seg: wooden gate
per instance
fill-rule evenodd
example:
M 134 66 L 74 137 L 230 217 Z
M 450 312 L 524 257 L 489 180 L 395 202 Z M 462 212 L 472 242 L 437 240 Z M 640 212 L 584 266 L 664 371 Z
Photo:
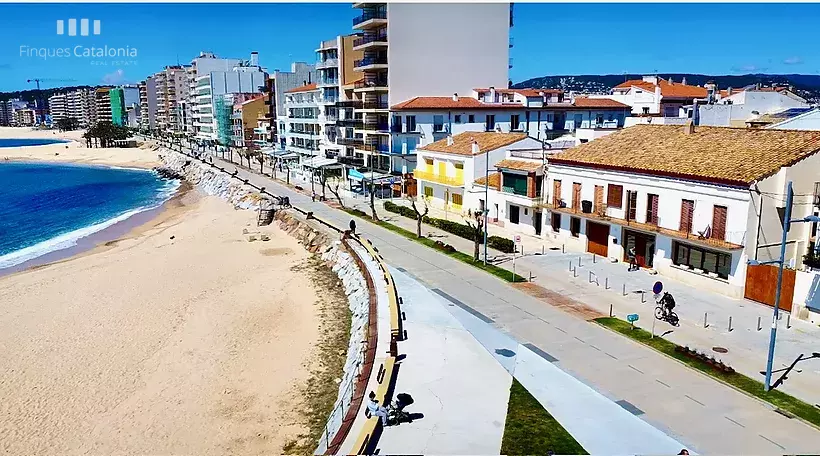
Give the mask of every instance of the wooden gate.
M 587 251 L 606 258 L 608 255 L 608 240 L 610 229 L 609 225 L 595 223 L 593 222 L 587 221 L 586 226 L 586 231 L 588 243 L 587 246 Z
M 745 298 L 762 303 L 766 304 L 773 307 L 775 302 L 776 288 L 778 272 L 778 267 L 771 265 L 748 265 L 746 273 L 745 294 Z M 794 270 L 786 268 L 783 273 L 780 304 L 779 306 L 781 310 L 791 311 L 796 274 Z

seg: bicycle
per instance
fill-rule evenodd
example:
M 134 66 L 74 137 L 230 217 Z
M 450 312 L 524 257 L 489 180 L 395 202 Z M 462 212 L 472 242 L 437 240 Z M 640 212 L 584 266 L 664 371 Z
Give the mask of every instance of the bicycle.
M 679 319 L 676 313 L 671 310 L 675 304 L 674 298 L 668 292 L 664 292 L 661 298 L 656 298 L 655 318 L 669 323 L 673 326 L 679 326 Z M 671 303 L 671 306 L 667 305 Z M 668 307 L 670 310 L 666 310 Z

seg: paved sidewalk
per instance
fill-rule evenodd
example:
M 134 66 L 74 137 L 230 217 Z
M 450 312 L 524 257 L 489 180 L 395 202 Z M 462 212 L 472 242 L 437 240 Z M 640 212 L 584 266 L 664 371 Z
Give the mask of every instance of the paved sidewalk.
M 358 219 L 359 230 L 375 244 L 387 262 L 410 272 L 429 289 L 437 288 L 471 306 L 491 320 L 492 324 L 522 341 L 530 343 L 559 360 L 562 369 L 614 401 L 625 400 L 634 406 L 642 418 L 660 429 L 671 432 L 678 440 L 699 452 L 772 454 L 813 452 L 820 447 L 820 431 L 801 422 L 776 414 L 770 406 L 723 385 L 650 349 L 543 302 L 479 270 L 389 231 Z M 350 219 L 349 215 L 318 202 L 259 175 L 240 170 L 240 176 L 277 194 L 289 196 L 294 204 L 340 226 L 346 226 Z M 214 160 L 229 168 L 233 165 Z

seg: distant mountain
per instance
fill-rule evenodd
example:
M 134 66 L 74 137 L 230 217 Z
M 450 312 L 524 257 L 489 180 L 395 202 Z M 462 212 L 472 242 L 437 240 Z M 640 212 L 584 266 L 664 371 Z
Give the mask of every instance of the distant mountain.
M 32 89 L 20 91 L 8 92 L 0 92 L 0 101 L 6 101 L 10 99 L 18 98 L 24 101 L 31 102 L 41 98 L 47 101 L 52 95 L 62 93 L 69 92 L 83 88 L 90 88 L 93 86 L 72 86 L 70 87 L 48 88 L 41 89 L 39 92 L 37 89 Z
M 658 75 L 666 79 L 670 78 L 675 82 L 681 82 L 685 78 L 687 84 L 701 86 L 710 81 L 715 83 L 719 89 L 725 89 L 729 87 L 738 88 L 759 83 L 763 86 L 780 85 L 789 85 L 793 87 L 795 93 L 813 102 L 820 102 L 820 75 L 792 74 L 704 75 L 700 74 L 673 73 Z M 630 79 L 639 79 L 644 75 L 636 74 L 611 74 L 607 75 L 581 75 L 547 76 L 534 78 L 514 84 L 512 88 L 556 88 L 579 93 L 607 93 L 614 87 Z

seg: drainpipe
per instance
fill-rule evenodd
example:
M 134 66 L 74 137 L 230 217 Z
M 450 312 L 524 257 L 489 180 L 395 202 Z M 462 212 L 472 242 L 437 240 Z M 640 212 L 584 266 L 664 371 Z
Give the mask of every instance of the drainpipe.
M 757 261 L 758 257 L 759 247 L 758 249 L 759 242 L 760 230 L 761 226 L 763 195 L 759 190 L 757 181 L 753 182 L 754 190 L 759 196 L 758 210 L 757 219 L 757 226 L 755 243 L 754 260 Z

